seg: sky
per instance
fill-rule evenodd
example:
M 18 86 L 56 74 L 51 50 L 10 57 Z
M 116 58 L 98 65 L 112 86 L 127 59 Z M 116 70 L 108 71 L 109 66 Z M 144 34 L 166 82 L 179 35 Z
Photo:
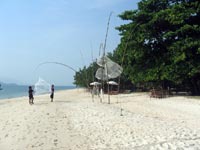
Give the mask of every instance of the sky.
M 115 28 L 115 27 L 128 23 L 117 16 L 126 10 L 132 10 L 137 9 L 137 4 L 140 0 L 59 0 L 1 0 L 0 3 L 0 82 L 9 83 L 14 83 L 26 85 L 33 85 L 38 81 L 39 77 L 51 84 L 60 85 L 73 85 L 75 72 L 63 66 L 54 64 L 44 64 L 38 67 L 39 64 L 45 62 L 59 62 L 70 66 L 78 71 L 79 69 L 89 65 L 93 61 L 99 57 L 99 48 L 101 43 L 104 43 L 109 14 L 112 12 L 109 28 L 106 47 L 106 52 L 112 52 L 120 42 L 119 32 Z

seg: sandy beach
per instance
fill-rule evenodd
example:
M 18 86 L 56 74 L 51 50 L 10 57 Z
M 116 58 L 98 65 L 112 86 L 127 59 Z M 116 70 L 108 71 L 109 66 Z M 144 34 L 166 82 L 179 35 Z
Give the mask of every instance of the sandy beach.
M 137 93 L 114 95 L 110 96 L 111 104 L 107 104 L 107 95 L 104 94 L 103 103 L 100 103 L 100 99 L 95 95 L 93 103 L 91 94 L 82 89 L 69 90 L 56 92 L 54 102 L 50 102 L 49 95 L 45 95 L 35 96 L 35 105 L 28 105 L 28 97 L 23 97 L 0 101 L 0 150 L 113 150 L 165 150 L 169 149 L 174 150 L 180 150 L 184 149 L 195 150 L 200 150 L 200 99 L 187 98 L 182 96 L 176 97 L 171 97 L 162 99 L 150 98 L 148 93 Z

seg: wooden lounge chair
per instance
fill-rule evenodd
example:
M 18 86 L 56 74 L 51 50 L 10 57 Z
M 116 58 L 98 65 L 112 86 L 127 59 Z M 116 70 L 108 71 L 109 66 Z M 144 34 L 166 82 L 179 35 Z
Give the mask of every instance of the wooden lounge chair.
M 164 98 L 168 96 L 168 94 L 169 96 L 168 91 L 164 90 L 158 90 L 152 89 L 150 92 L 150 98 Z

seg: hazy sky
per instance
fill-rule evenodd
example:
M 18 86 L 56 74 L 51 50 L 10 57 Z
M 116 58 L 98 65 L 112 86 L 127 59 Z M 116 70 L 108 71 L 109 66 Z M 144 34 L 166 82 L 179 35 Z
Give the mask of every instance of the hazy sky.
M 60 0 L 1 0 L 0 3 L 0 82 L 5 82 L 9 83 L 14 82 L 20 84 L 35 84 L 40 77 L 50 83 L 54 83 L 56 85 L 73 85 L 73 77 L 75 73 L 71 70 L 62 66 L 51 64 L 45 64 L 36 69 L 36 68 L 40 63 L 48 61 L 54 61 L 66 64 L 77 70 L 85 65 L 87 66 L 95 59 L 99 57 L 99 50 L 100 44 L 104 42 L 109 14 L 113 12 L 110 22 L 107 43 L 106 52 L 111 52 L 116 48 L 120 41 L 119 32 L 114 28 L 120 25 L 127 23 L 118 17 L 123 11 L 128 10 L 136 9 L 139 0 Z

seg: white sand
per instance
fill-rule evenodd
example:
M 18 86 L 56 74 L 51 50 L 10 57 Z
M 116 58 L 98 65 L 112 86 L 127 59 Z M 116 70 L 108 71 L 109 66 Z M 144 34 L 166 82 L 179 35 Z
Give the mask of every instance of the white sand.
M 86 150 L 106 150 L 110 149 L 119 150 L 168 150 L 166 149 L 179 150 L 185 149 L 194 150 L 200 150 L 200 100 L 190 99 L 183 97 L 174 97 L 162 99 L 149 98 L 148 94 L 141 94 L 137 93 L 111 96 L 111 104 L 107 104 L 107 95 L 104 96 L 103 103 L 99 103 L 98 97 L 95 98 L 93 103 L 90 94 L 80 89 L 55 92 L 55 99 L 53 103 L 50 102 L 49 95 L 35 96 L 35 105 L 28 105 L 28 97 L 24 97 L 7 100 L 0 100 L 0 150 Z M 123 107 L 122 116 L 120 116 L 121 111 Z

